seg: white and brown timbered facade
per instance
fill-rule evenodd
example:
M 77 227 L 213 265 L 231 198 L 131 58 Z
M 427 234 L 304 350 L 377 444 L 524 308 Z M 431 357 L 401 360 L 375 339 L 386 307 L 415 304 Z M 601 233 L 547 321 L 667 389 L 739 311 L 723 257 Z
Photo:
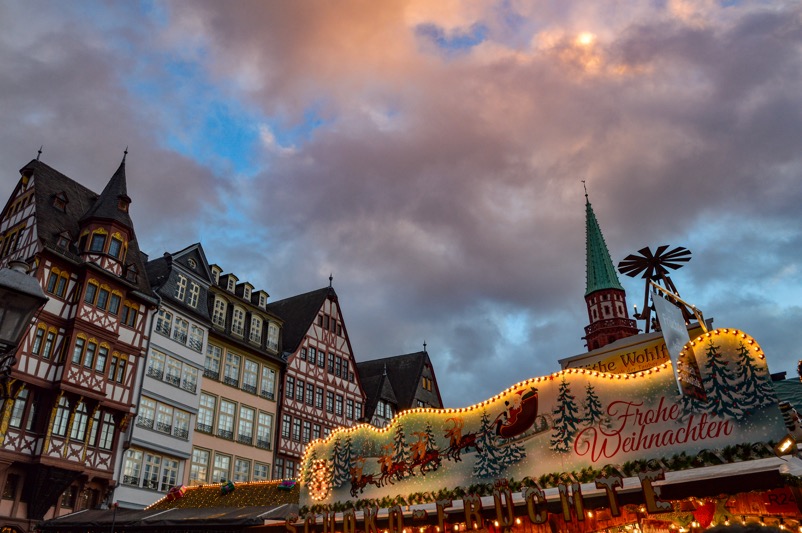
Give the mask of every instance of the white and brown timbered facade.
M 333 429 L 343 426 L 352 426 L 362 418 L 365 396 L 358 378 L 355 361 L 337 297 L 333 287 L 328 287 L 273 303 L 269 307 L 285 320 L 284 349 L 289 358 L 283 384 L 280 411 L 280 424 L 274 478 L 295 478 L 299 473 L 300 460 L 306 444 L 315 439 L 327 437 Z
M 212 281 L 208 301 L 212 324 L 207 345 L 197 419 L 193 436 L 190 466 L 185 476 L 187 484 L 199 484 L 231 480 L 237 482 L 269 480 L 273 469 L 279 380 L 286 363 L 280 356 L 281 319 L 267 309 L 267 293 L 246 282 L 240 283 L 234 274 L 223 274 L 219 266 L 211 265 Z
M 11 259 L 27 262 L 49 298 L 16 351 L 17 362 L 11 373 L 13 398 L 0 413 L 0 482 L 5 500 L 0 503 L 0 528 L 7 525 L 25 530 L 36 521 L 73 510 L 92 507 L 106 499 L 113 484 L 116 451 L 122 432 L 130 422 L 136 399 L 137 373 L 144 361 L 150 313 L 156 302 L 142 273 L 142 262 L 129 216 L 124 161 L 99 196 L 36 159 L 21 170 L 21 178 L 0 218 L 0 266 L 6 266 Z

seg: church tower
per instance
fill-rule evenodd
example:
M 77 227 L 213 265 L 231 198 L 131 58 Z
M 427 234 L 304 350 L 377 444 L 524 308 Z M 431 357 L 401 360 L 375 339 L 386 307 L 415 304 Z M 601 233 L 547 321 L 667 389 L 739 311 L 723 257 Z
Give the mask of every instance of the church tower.
M 637 334 L 638 330 L 635 320 L 628 317 L 626 294 L 618 278 L 605 242 L 586 192 L 586 289 L 585 296 L 590 324 L 586 326 L 584 339 L 589 351 L 600 348 L 617 340 Z

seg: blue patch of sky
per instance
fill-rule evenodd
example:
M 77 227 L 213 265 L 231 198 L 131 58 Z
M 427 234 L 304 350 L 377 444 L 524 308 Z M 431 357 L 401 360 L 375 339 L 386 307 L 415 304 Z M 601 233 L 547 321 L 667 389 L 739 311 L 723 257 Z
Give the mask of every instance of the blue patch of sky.
M 485 41 L 488 36 L 488 28 L 483 24 L 474 24 L 466 30 L 454 30 L 447 32 L 441 27 L 430 23 L 417 25 L 415 32 L 417 36 L 426 40 L 434 44 L 441 50 L 450 54 L 457 54 L 466 52 Z

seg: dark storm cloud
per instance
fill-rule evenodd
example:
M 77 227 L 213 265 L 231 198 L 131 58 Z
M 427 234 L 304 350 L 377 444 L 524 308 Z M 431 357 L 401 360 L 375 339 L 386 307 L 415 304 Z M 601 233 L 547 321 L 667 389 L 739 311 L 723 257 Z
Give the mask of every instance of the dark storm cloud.
M 415 351 L 427 342 L 447 405 L 459 406 L 482 400 L 522 379 L 557 370 L 557 360 L 583 351 L 582 328 L 586 324 L 583 179 L 615 262 L 646 245 L 688 245 L 694 260 L 673 276 L 683 296 L 716 317 L 716 325 L 744 328 L 765 346 L 773 369 L 795 368 L 792 332 L 799 328 L 799 308 L 782 286 L 798 283 L 802 153 L 801 10 L 797 7 L 674 2 L 629 2 L 602 7 L 588 2 L 505 2 L 351 1 L 343 2 L 169 2 L 152 4 L 147 18 L 129 6 L 88 4 L 102 22 L 93 25 L 49 2 L 34 6 L 41 14 L 28 32 L 2 36 L 0 57 L 10 68 L 0 77 L 4 96 L 0 117 L 19 128 L 3 128 L 0 156 L 6 172 L 21 167 L 44 142 L 46 162 L 97 189 L 115 169 L 123 147 L 130 144 L 129 177 L 141 247 L 157 255 L 202 239 L 211 260 L 280 298 L 325 286 L 332 272 L 358 360 Z M 229 99 L 257 121 L 267 116 L 257 170 L 246 172 L 199 132 L 211 91 Z M 31 9 L 27 3 L 0 7 L 1 20 L 24 19 Z M 643 283 L 626 278 L 630 304 L 641 304 Z M 474 37 L 458 54 L 447 48 L 461 34 Z M 175 146 L 194 146 L 199 159 L 179 154 Z

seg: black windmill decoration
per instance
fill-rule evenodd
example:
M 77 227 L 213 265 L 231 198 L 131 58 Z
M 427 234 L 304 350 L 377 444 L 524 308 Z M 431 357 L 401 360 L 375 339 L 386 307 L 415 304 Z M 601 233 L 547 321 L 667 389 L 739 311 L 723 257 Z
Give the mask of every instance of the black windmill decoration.
M 617 266 L 620 273 L 634 278 L 640 275 L 645 281 L 645 286 L 643 310 L 633 316 L 637 319 L 645 321 L 644 332 L 649 332 L 651 323 L 650 317 L 653 306 L 649 304 L 650 282 L 660 285 L 669 292 L 679 297 L 679 293 L 669 276 L 669 270 L 676 270 L 680 268 L 691 259 L 691 252 L 685 247 L 676 247 L 668 251 L 670 245 L 662 245 L 653 253 L 649 247 L 644 247 L 635 254 L 631 254 L 624 258 Z M 680 308 L 687 324 L 694 315 L 686 306 L 674 301 Z

